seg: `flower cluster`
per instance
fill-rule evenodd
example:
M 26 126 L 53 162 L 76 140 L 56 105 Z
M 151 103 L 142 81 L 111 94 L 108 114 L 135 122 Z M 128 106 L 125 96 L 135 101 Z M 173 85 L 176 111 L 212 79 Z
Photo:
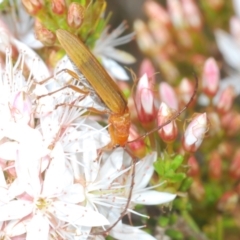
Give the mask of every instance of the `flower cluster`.
M 72 90 L 65 84 L 70 82 L 78 86 L 77 80 L 61 69 L 63 62 L 58 65 L 57 71 L 52 77 L 47 78 L 50 74 L 41 59 L 29 48 L 15 39 L 10 38 L 14 47 L 20 53 L 14 65 L 12 61 L 11 50 L 6 51 L 5 63 L 1 65 L 0 87 L 1 91 L 0 98 L 1 128 L 0 161 L 1 165 L 0 172 L 0 217 L 1 227 L 0 236 L 5 239 L 83 239 L 99 237 L 104 234 L 109 234 L 118 239 L 123 239 L 130 235 L 132 239 L 142 238 L 153 239 L 150 235 L 139 229 L 123 224 L 121 219 L 125 214 L 130 213 L 136 204 L 160 204 L 171 201 L 175 198 L 175 194 L 157 192 L 147 187 L 154 170 L 153 164 L 156 160 L 156 153 L 151 153 L 139 161 L 131 156 L 122 148 L 105 151 L 104 149 L 110 141 L 108 131 L 86 114 L 88 106 L 94 106 L 94 100 L 88 96 Z
M 239 92 L 239 60 L 240 6 L 238 0 L 224 1 L 166 0 L 166 8 L 153 0 L 146 0 L 143 5 L 148 20 L 135 20 L 133 25 L 135 32 L 121 37 L 126 28 L 125 22 L 109 33 L 109 15 L 105 16 L 106 0 L 81 0 L 75 1 L 51 0 L 1 1 L 0 38 L 1 42 L 0 101 L 0 239 L 103 239 L 108 235 L 115 239 L 202 239 L 230 239 L 228 232 L 239 229 L 240 165 L 239 140 L 240 116 L 237 96 Z M 81 63 L 74 66 L 65 54 L 67 49 L 57 36 L 58 28 L 82 40 L 120 87 L 113 83 L 116 94 L 120 94 L 127 116 L 131 115 L 128 143 L 123 142 L 124 148 L 115 146 L 107 130 L 112 133 L 113 118 L 121 114 L 112 110 L 103 97 L 109 93 L 107 88 L 99 92 L 81 72 Z M 132 55 L 115 47 L 130 42 L 134 35 L 140 49 L 146 57 L 140 66 L 137 83 L 132 87 L 126 80 L 130 78 L 121 64 L 131 64 L 136 60 Z M 157 205 L 173 201 L 171 214 Z M 97 80 L 97 70 L 102 67 L 94 62 L 91 67 L 96 73 L 89 75 Z M 222 30 L 228 28 L 230 18 L 230 35 Z M 37 49 L 40 57 L 28 47 Z M 234 8 L 237 16 L 231 17 Z M 145 225 L 150 235 L 142 229 Z M 128 98 L 128 105 L 124 99 L 123 94 Z M 106 85 L 109 80 L 100 79 Z M 32 33 L 35 26 L 35 37 Z M 227 64 L 221 58 L 219 51 Z M 121 131 L 122 125 L 117 130 Z
M 174 203 L 174 207 L 178 209 L 179 213 L 175 213 L 175 221 L 160 217 L 159 221 L 165 226 L 167 221 L 170 227 L 168 235 L 175 239 L 228 239 L 239 234 L 232 233 L 233 229 L 239 232 L 239 223 L 237 215 L 239 215 L 239 199 L 240 195 L 239 186 L 239 132 L 240 128 L 239 89 L 239 60 L 240 6 L 238 0 L 224 1 L 166 0 L 166 6 L 159 5 L 157 1 L 147 0 L 144 4 L 144 10 L 148 18 L 147 21 L 136 20 L 134 25 L 136 32 L 138 46 L 148 58 L 144 60 L 140 68 L 140 73 L 146 72 L 151 81 L 147 87 L 148 91 L 143 90 L 141 100 L 142 108 L 138 113 L 143 114 L 142 109 L 145 109 L 145 117 L 149 116 L 149 110 L 151 109 L 151 120 L 155 120 L 155 106 L 162 102 L 158 112 L 158 124 L 166 121 L 186 105 L 194 89 L 192 78 L 192 68 L 199 80 L 199 84 L 197 97 L 189 104 L 184 117 L 194 119 L 183 132 L 177 120 L 159 130 L 161 140 L 156 143 L 166 146 L 168 153 L 183 153 L 189 169 L 187 173 L 188 177 L 183 182 L 179 189 L 185 191 L 189 188 L 188 195 L 185 199 L 177 199 Z M 158 163 L 157 171 L 160 179 L 168 179 L 172 172 L 165 171 L 166 164 L 162 165 Z M 204 135 L 204 130 L 207 137 L 201 145 L 201 140 Z M 140 120 L 144 125 L 146 120 L 141 116 Z M 198 225 L 197 229 L 191 226 L 193 222 Z M 156 76 L 155 72 L 160 70 L 161 76 Z M 157 89 L 156 86 L 158 80 L 162 81 Z M 196 111 L 205 113 L 196 115 Z M 179 136 L 183 136 L 179 145 Z M 145 99 L 150 99 L 147 106 Z M 153 89 L 152 82 L 156 83 Z M 229 29 L 230 35 L 225 31 Z M 169 159 L 169 164 L 173 163 Z M 166 159 L 166 153 L 163 158 Z

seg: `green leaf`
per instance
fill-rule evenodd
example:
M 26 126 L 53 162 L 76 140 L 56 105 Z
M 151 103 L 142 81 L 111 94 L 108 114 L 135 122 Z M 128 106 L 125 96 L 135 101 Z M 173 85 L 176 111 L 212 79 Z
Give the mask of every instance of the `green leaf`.
M 174 173 L 170 172 L 172 173 L 168 173 L 164 176 L 167 177 L 169 181 L 174 182 L 174 183 L 183 181 L 186 177 L 186 174 L 184 173 Z
M 180 167 L 184 160 L 183 156 L 179 155 L 177 155 L 171 162 L 170 166 L 172 170 L 176 170 Z
M 180 191 L 184 191 L 184 192 L 188 190 L 190 187 L 193 181 L 193 179 L 189 177 L 188 177 L 185 179 L 184 180 L 180 188 Z
M 175 214 L 171 214 L 169 217 L 169 221 L 171 225 L 175 224 L 177 222 L 178 218 L 179 217 Z
M 159 160 L 155 162 L 154 163 L 154 168 L 156 172 L 157 172 L 159 176 L 164 176 L 165 170 L 164 161 Z
M 169 225 L 169 217 L 161 216 L 158 220 L 159 225 L 162 227 L 167 227 L 165 226 Z
M 165 233 L 173 239 L 176 240 L 180 240 L 184 239 L 184 238 L 183 234 L 179 231 L 172 229 L 167 229 Z

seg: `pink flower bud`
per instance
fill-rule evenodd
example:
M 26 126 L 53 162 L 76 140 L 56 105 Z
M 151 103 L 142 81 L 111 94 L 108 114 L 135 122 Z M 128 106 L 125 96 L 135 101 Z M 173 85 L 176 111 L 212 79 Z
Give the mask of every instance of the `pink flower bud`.
M 216 151 L 215 151 L 211 153 L 209 164 L 208 169 L 209 167 L 209 175 L 211 179 L 218 180 L 221 178 L 222 172 L 222 161 L 220 156 L 218 152 Z
M 36 20 L 35 23 L 35 34 L 36 38 L 40 41 L 46 46 L 51 46 L 55 43 L 56 39 L 56 35 L 52 32 L 46 28 L 45 27 L 40 21 Z
M 21 91 L 16 94 L 12 104 L 12 114 L 16 122 L 17 121 L 23 121 L 27 123 L 27 124 L 30 122 L 31 118 L 32 110 L 32 106 L 31 101 L 27 94 L 24 92 Z
M 228 132 L 227 130 L 228 135 L 233 136 L 238 136 L 240 131 L 240 114 L 238 113 L 236 113 L 233 118 L 230 125 L 229 124 Z
M 217 92 L 219 87 L 220 73 L 219 68 L 214 58 L 208 58 L 205 63 L 204 66 L 203 71 L 202 82 L 203 92 L 210 97 L 214 97 Z
M 169 30 L 166 26 L 162 25 L 158 22 L 154 20 L 150 20 L 148 25 L 151 33 L 154 38 L 155 41 L 158 46 L 159 50 L 164 52 L 167 50 L 169 54 L 169 49 L 171 52 L 171 47 L 170 48 L 171 40 L 172 40 L 171 37 Z M 165 48 L 163 47 L 167 45 L 167 48 Z M 170 51 L 170 55 L 171 53 Z M 175 51 L 174 52 L 175 54 Z
M 231 177 L 232 178 L 236 180 L 239 180 L 240 178 L 240 150 L 239 151 L 238 149 L 234 155 L 233 159 L 230 165 L 229 172 L 229 173 Z
M 198 149 L 202 142 L 205 134 L 208 129 L 208 123 L 207 114 L 205 113 L 197 115 L 192 121 L 191 121 L 186 130 L 182 141 L 182 145 L 185 151 L 191 152 L 195 152 Z
M 161 137 L 164 142 L 172 142 L 177 138 L 178 132 L 178 130 L 175 119 L 168 124 L 160 129 L 159 130 L 158 132 L 160 137 Z M 158 114 L 158 126 L 159 126 L 167 122 L 173 115 L 171 109 L 163 102 L 162 102 L 159 109 Z
M 193 40 L 188 30 L 186 29 L 182 29 L 178 31 L 177 32 L 177 38 L 178 44 L 182 45 L 182 47 L 189 49 L 193 48 Z
M 63 0 L 53 0 L 51 1 L 52 7 L 51 5 L 52 10 L 55 14 L 62 15 L 65 11 L 66 7 L 65 5 L 65 1 Z
M 38 11 L 43 7 L 43 3 L 42 0 L 22 0 L 22 2 L 24 6 L 29 14 L 33 15 L 37 14 Z
M 158 66 L 161 70 L 165 78 L 170 82 L 175 82 L 177 78 L 178 78 L 180 74 L 174 62 L 170 59 L 169 58 L 166 54 L 162 52 L 155 56 L 155 59 L 158 64 Z M 157 52 L 153 53 L 156 54 L 156 53 Z
M 217 205 L 218 210 L 226 212 L 232 211 L 231 212 L 235 210 L 238 205 L 239 197 L 238 198 L 238 193 L 235 191 L 227 191 L 229 192 L 225 192 L 221 197 Z
M 195 155 L 194 157 L 193 155 L 189 157 L 188 162 L 189 169 L 188 172 L 188 176 L 195 177 L 199 176 L 200 174 L 200 169 L 199 164 L 196 158 L 195 159 Z
M 229 129 L 229 123 L 230 125 L 232 120 L 236 115 L 237 113 L 234 111 L 232 110 L 228 112 L 222 116 L 221 117 L 221 127 L 225 129 Z
M 181 4 L 179 0 L 167 0 L 167 4 L 171 20 L 173 26 L 178 29 L 184 28 L 185 24 L 185 18 L 184 20 L 183 10 Z
M 228 86 L 228 87 L 224 89 L 220 95 L 219 99 L 216 106 L 219 113 L 224 114 L 222 113 L 226 113 L 231 109 L 233 102 L 233 101 L 235 97 L 235 92 L 233 87 L 232 86 Z
M 227 136 L 235 136 L 239 134 L 240 128 L 240 114 L 237 112 L 232 110 L 222 116 L 221 115 L 221 120 L 222 128 L 224 128 Z
M 166 103 L 171 109 L 178 110 L 178 100 L 174 90 L 168 83 L 164 82 L 163 82 L 159 84 L 159 93 L 161 101 Z
M 205 194 L 205 190 L 203 185 L 201 181 L 198 179 L 194 179 L 194 180 L 191 186 L 190 192 L 193 197 L 197 200 L 199 201 L 203 200 Z
M 222 156 L 228 159 L 230 159 L 232 157 L 233 153 L 233 147 L 231 143 L 226 140 L 225 142 L 221 142 L 219 146 L 218 147 L 218 151 L 221 155 Z
M 155 71 L 154 67 L 152 63 L 149 59 L 144 59 L 141 64 L 140 67 L 139 75 L 142 76 L 146 73 L 149 80 L 150 80 L 153 86 L 155 83 Z
M 170 23 L 169 15 L 168 14 L 166 10 L 159 4 L 154 1 L 150 0 L 148 1 L 146 1 L 144 5 L 144 9 L 149 18 L 153 19 L 163 24 L 164 25 L 169 25 Z
M 186 105 L 189 101 L 193 94 L 194 90 L 194 85 L 189 79 L 185 78 L 183 78 L 178 87 L 178 89 L 179 95 L 184 105 Z M 196 101 L 194 100 L 191 104 L 191 105 L 195 104 Z
M 214 112 L 209 112 L 208 114 L 208 118 L 211 128 L 210 127 L 209 135 L 214 136 L 217 134 L 219 134 L 220 131 L 222 131 L 220 118 L 218 113 Z
M 195 29 L 200 30 L 202 26 L 202 22 L 200 12 L 196 3 L 194 0 L 182 0 L 182 6 L 184 14 L 184 15 L 187 21 L 191 28 Z
M 154 96 L 152 87 L 149 83 L 149 81 L 146 73 L 140 79 L 137 86 L 135 98 L 135 102 L 139 120 L 141 123 L 146 124 L 150 123 L 155 120 L 156 116 L 156 109 L 154 103 Z
M 133 153 L 135 153 L 133 154 L 139 158 L 143 158 L 146 154 L 146 147 L 143 139 L 140 139 L 133 142 L 129 143 L 128 144 L 128 145 Z M 135 128 L 131 125 L 130 128 L 129 132 L 129 136 L 128 141 L 132 141 L 136 139 L 140 136 L 137 132 Z
M 67 18 L 67 22 L 69 26 L 76 29 L 80 27 L 83 21 L 84 17 L 84 13 L 85 9 L 84 8 L 81 4 L 74 2 L 70 4 L 68 11 Z

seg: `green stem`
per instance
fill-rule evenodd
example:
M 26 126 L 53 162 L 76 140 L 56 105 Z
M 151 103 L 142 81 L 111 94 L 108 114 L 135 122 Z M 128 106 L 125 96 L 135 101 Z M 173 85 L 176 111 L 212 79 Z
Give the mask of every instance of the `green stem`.
M 173 154 L 174 154 L 173 149 L 173 144 L 172 143 L 168 143 L 167 146 L 167 151 L 170 156 Z
M 196 240 L 208 240 L 208 239 L 205 235 L 199 228 L 193 219 L 189 214 L 187 211 L 183 211 L 182 210 L 181 215 L 185 221 L 187 225 L 189 228 L 190 232 L 192 232 L 191 235 L 192 237 L 193 235 Z
M 189 226 L 194 232 L 199 233 L 201 232 L 199 228 L 195 222 L 192 218 L 187 211 L 182 211 L 182 214 L 181 214 L 185 221 L 187 222 Z
M 216 240 L 223 240 L 223 231 L 224 233 L 223 228 L 223 221 L 222 216 L 219 215 L 217 218 L 216 234 Z

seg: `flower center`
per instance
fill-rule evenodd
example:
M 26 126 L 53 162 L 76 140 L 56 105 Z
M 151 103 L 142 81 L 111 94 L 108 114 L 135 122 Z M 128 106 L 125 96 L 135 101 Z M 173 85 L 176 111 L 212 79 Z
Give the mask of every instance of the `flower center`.
M 46 210 L 49 206 L 51 203 L 52 202 L 48 199 L 43 198 L 39 198 L 36 202 L 36 207 L 40 210 Z

